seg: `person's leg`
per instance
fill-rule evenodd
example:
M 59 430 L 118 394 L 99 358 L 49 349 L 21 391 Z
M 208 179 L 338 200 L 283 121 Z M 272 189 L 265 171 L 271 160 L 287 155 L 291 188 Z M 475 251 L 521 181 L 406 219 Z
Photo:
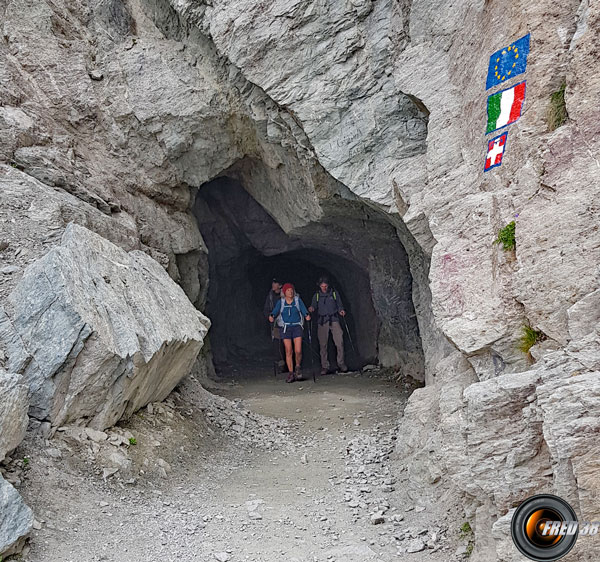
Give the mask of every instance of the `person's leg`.
M 337 360 L 338 368 L 343 371 L 343 372 L 347 370 L 344 358 L 344 352 L 343 331 L 341 326 L 339 322 L 332 322 L 331 329 L 332 334 L 333 338 L 337 351 Z
M 278 364 L 282 372 L 284 372 L 284 368 L 286 367 L 285 352 L 285 347 L 282 339 L 277 339 L 278 345 Z
M 287 338 L 283 340 L 285 348 L 286 360 L 286 362 L 288 369 L 290 373 L 293 373 L 293 365 L 292 344 L 292 340 Z
M 320 351 L 321 367 L 322 371 L 327 371 L 329 367 L 328 355 L 327 353 L 329 333 L 329 327 L 328 323 L 318 326 L 318 338 L 320 347 Z
M 302 338 L 301 336 L 299 337 L 295 337 L 294 340 L 294 347 L 296 362 L 296 367 L 300 367 L 302 359 Z
M 272 349 L 273 351 L 273 358 L 277 366 L 278 372 L 284 372 L 284 367 L 286 363 L 285 358 L 285 351 L 283 341 L 282 341 L 280 332 L 278 327 L 275 327 L 274 330 L 272 343 L 273 345 Z

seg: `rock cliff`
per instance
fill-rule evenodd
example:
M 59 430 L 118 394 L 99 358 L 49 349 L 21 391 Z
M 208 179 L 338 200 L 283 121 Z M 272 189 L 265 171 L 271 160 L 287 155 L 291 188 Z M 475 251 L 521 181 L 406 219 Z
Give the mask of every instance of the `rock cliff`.
M 241 186 L 272 220 L 282 237 L 271 247 L 258 235 L 249 245 L 264 254 L 323 247 L 361 272 L 373 297 L 365 306 L 372 315 L 378 358 L 426 382 L 411 398 L 402 421 L 398 471 L 406 470 L 409 486 L 454 490 L 476 532 L 475 560 L 512 560 L 506 545 L 510 510 L 532 493 L 551 490 L 568 499 L 587 519 L 599 518 L 597 445 L 600 357 L 600 198 L 597 179 L 600 166 L 600 80 L 592 71 L 598 60 L 599 7 L 588 0 L 497 3 L 482 0 L 443 4 L 429 0 L 249 1 L 219 0 L 42 1 L 6 0 L 0 3 L 4 41 L 0 43 L 0 304 L 0 366 L 11 373 L 0 379 L 11 406 L 0 413 L 2 455 L 17 446 L 24 427 L 22 384 L 29 386 L 30 415 L 59 424 L 80 418 L 101 429 L 167 393 L 191 369 L 209 324 L 191 304 L 204 311 L 209 290 L 209 250 L 198 228 L 198 190 L 223 175 Z M 484 173 L 487 150 L 485 81 L 490 55 L 528 33 L 532 37 L 526 72 L 527 92 L 521 119 L 510 126 L 502 165 Z M 515 248 L 506 250 L 495 241 L 501 228 L 515 221 Z M 536 337 L 527 353 L 519 349 L 525 325 Z M 166 362 L 177 366 L 164 380 Z

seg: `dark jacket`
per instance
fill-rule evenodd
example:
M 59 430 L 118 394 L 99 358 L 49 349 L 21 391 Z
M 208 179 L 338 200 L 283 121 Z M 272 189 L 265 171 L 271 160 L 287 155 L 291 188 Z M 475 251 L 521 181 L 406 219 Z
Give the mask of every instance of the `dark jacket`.
M 265 303 L 263 309 L 263 313 L 266 319 L 269 317 L 276 304 L 281 298 L 281 294 L 276 293 L 272 290 L 270 290 L 268 295 L 267 295 Z
M 339 322 L 338 312 L 345 310 L 338 292 L 329 287 L 327 292 L 323 293 L 320 289 L 313 297 L 311 304 L 311 307 L 317 312 L 319 326 L 327 322 Z

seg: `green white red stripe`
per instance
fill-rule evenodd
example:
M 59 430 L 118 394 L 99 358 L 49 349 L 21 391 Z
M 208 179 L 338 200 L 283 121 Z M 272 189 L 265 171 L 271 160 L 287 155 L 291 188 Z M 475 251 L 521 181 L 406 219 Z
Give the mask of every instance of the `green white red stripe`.
M 508 89 L 493 94 L 488 97 L 488 104 L 487 108 L 488 118 L 486 134 L 513 123 L 518 120 L 521 114 L 525 96 L 526 82 L 524 81 Z

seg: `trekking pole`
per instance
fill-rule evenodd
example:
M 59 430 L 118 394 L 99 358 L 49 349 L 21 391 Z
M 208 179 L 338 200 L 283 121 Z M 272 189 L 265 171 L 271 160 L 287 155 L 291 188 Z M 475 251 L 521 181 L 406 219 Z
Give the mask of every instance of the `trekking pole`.
M 275 341 L 274 334 L 274 325 L 272 322 L 271 326 L 271 330 L 272 348 L 274 345 L 274 339 Z M 273 365 L 274 376 L 277 377 L 278 364 L 276 360 L 275 362 L 274 360 Z
M 342 316 L 343 321 L 349 340 L 354 353 L 357 359 L 358 356 L 357 352 L 350 334 L 348 326 L 346 322 L 345 317 Z
M 309 324 L 308 336 L 309 342 L 309 349 L 310 353 L 309 354 L 311 358 L 311 363 L 313 378 L 313 382 L 317 383 L 316 382 L 316 378 L 314 365 L 314 361 L 312 343 L 312 319 L 308 322 Z

